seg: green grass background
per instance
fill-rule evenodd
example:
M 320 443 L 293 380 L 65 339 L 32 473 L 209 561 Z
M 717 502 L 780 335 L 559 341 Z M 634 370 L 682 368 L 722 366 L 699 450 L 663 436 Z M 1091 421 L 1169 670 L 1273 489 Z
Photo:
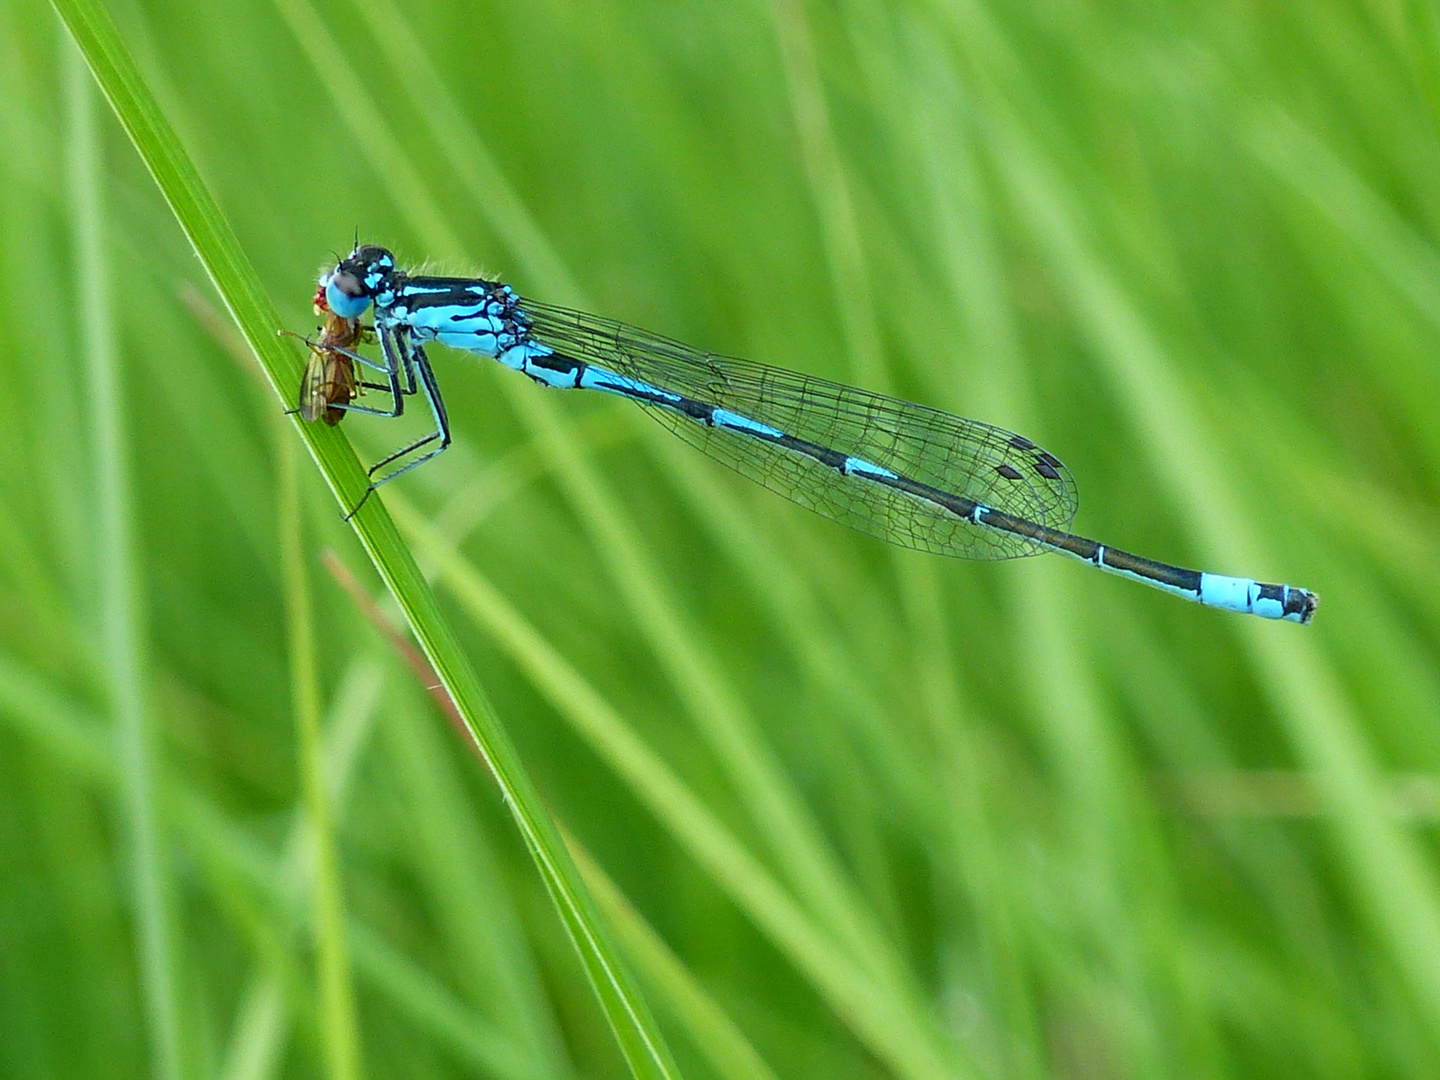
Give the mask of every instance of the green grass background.
M 280 0 L 204 9 L 113 4 L 121 33 L 291 329 L 309 331 L 314 272 L 360 233 L 414 264 L 502 275 L 524 293 L 621 317 L 700 345 L 890 391 L 1023 431 L 1068 462 L 1083 489 L 1078 531 L 1155 557 L 1317 589 L 1325 603 L 1306 629 L 1205 610 L 1055 559 L 966 565 L 888 549 L 745 485 L 622 404 L 553 394 L 461 354 L 435 353 L 458 440 L 449 454 L 383 491 L 548 806 L 580 846 L 592 890 L 686 1077 L 1433 1076 L 1440 1072 L 1440 671 L 1440 421 L 1440 188 L 1440 19 L 1429 5 L 683 3 L 393 4 Z M 330 548 L 376 598 L 381 584 L 243 351 L 187 243 L 48 6 L 0 0 L 0 462 L 0 1075 L 619 1077 L 628 1071 L 582 968 L 490 777 L 320 558 Z M 342 427 L 369 459 L 401 440 L 396 426 L 352 416 Z M 318 697 L 307 684 L 305 607 L 313 621 Z

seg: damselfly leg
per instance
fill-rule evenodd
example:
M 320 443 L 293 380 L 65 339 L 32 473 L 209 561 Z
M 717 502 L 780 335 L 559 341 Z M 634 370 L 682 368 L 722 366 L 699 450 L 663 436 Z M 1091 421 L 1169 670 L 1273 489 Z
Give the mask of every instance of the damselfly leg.
M 432 459 L 450 446 L 451 435 L 447 412 L 434 374 L 423 347 L 410 339 L 404 330 L 394 331 L 382 328 L 377 332 L 391 372 L 404 370 L 408 383 L 407 394 L 415 394 L 417 378 L 436 426 L 434 431 L 398 449 L 371 465 L 367 471 L 372 479 L 360 501 L 346 516 L 346 521 L 360 510 L 376 488 Z M 420 450 L 426 451 L 377 478 L 376 473 Z
M 410 340 L 404 331 L 393 332 L 380 330 L 381 343 L 388 356 L 397 356 L 410 382 L 408 393 L 415 393 L 416 371 L 436 427 L 434 431 L 400 448 L 373 464 L 368 471 L 372 477 L 385 467 L 422 448 L 436 444 L 424 454 L 373 481 L 371 485 L 372 489 L 412 469 L 438 455 L 450 445 L 451 437 L 447 413 L 432 369 L 422 346 Z

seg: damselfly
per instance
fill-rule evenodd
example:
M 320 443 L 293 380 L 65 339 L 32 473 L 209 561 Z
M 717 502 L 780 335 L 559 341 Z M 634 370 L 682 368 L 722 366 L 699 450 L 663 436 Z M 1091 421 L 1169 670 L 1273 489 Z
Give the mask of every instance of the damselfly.
M 1052 551 L 1205 605 L 1303 623 L 1310 622 L 1319 598 L 1305 589 L 1191 570 L 1140 557 L 1066 532 L 1079 504 L 1070 471 L 1053 455 L 1021 436 L 997 427 L 856 388 L 745 360 L 711 354 L 619 322 L 524 299 L 498 280 L 406 275 L 385 248 L 361 244 L 319 280 L 327 306 L 338 318 L 358 321 L 372 304 L 383 365 L 337 343 L 327 348 L 384 375 L 390 406 L 378 410 L 327 398 L 330 407 L 399 417 L 407 396 L 424 395 L 436 429 L 376 462 L 365 494 L 441 453 L 451 442 L 446 411 L 423 343 L 433 341 L 495 359 L 544 386 L 605 392 L 635 401 L 687 442 L 768 488 L 821 515 L 902 546 L 965 559 L 1007 559 Z

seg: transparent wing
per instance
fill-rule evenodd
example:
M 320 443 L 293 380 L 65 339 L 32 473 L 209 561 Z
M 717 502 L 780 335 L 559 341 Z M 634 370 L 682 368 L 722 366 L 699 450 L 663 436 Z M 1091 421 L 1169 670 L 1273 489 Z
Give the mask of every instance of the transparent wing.
M 343 417 L 346 411 L 338 406 L 347 405 L 357 397 L 357 387 L 352 360 L 347 356 L 323 345 L 312 348 L 303 376 L 299 401 L 300 414 L 308 421 L 324 419 L 327 424 L 336 425 Z
M 741 359 L 710 354 L 623 323 L 536 302 L 523 301 L 534 338 L 557 351 L 703 402 L 717 405 L 800 438 L 886 468 L 910 479 L 1057 529 L 1068 529 L 1078 506 L 1077 488 L 1067 467 L 1027 439 L 994 426 L 845 385 Z M 1036 554 L 1039 549 L 1022 538 L 977 526 L 935 504 L 855 475 L 847 475 L 808 456 L 726 428 L 707 426 L 661 406 L 640 402 L 662 424 L 715 459 L 812 511 L 898 545 L 961 558 L 1005 559 Z
M 324 415 L 329 405 L 329 396 L 327 390 L 328 379 L 326 375 L 327 354 L 319 349 L 312 347 L 307 358 L 298 398 L 298 404 L 301 415 L 307 422 L 314 422 Z
M 353 363 L 349 356 L 337 350 L 350 348 L 367 339 L 371 331 L 354 320 L 344 319 L 325 309 L 325 317 L 319 338 L 312 342 L 302 378 L 298 405 L 303 419 L 312 422 L 322 418 L 330 425 L 336 424 L 343 418 L 345 410 L 335 406 L 346 405 L 356 398 L 358 392 Z

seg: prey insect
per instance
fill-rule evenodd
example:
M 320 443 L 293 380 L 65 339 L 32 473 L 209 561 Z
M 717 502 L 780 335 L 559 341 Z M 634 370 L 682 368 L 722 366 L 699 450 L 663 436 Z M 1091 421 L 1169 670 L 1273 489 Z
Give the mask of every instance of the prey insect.
M 336 425 L 361 392 L 361 385 L 356 376 L 352 351 L 362 343 L 375 340 L 373 329 L 362 324 L 359 319 L 340 316 L 330 309 L 322 290 L 317 290 L 314 302 L 316 313 L 324 318 L 318 338 L 306 341 L 310 347 L 298 397 L 298 408 L 303 418 L 310 422 L 323 419 L 329 425 Z

